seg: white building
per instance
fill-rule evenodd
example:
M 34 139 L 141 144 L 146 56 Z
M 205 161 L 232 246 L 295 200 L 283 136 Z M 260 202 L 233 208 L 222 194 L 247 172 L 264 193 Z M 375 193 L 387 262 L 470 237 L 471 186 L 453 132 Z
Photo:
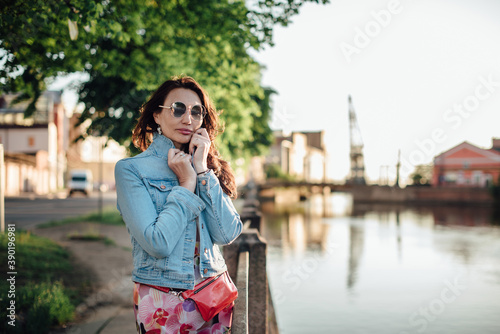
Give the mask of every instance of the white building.
M 296 177 L 300 180 L 308 182 L 323 182 L 327 180 L 327 164 L 328 158 L 324 140 L 324 131 L 310 132 L 293 132 L 289 135 L 285 135 L 280 131 L 274 131 L 275 141 L 271 147 L 269 156 L 266 159 L 266 164 L 275 164 L 280 166 L 281 170 L 285 173 Z
M 13 105 L 12 103 L 17 95 L 5 95 L 0 97 L 0 142 L 3 146 L 5 157 L 5 195 L 10 196 L 18 195 L 24 192 L 32 192 L 38 194 L 46 194 L 55 192 L 64 188 L 64 177 L 66 169 L 66 152 L 68 145 L 69 122 L 61 100 L 61 91 L 47 91 L 39 99 L 36 105 L 36 110 L 32 116 L 24 119 L 24 111 L 27 106 L 26 102 Z

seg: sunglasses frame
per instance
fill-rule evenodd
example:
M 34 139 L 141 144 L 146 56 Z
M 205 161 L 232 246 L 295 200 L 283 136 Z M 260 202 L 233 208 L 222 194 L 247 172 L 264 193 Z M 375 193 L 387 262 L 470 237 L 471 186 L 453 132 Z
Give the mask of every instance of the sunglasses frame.
M 186 104 L 182 102 L 178 101 L 171 103 L 171 106 L 167 106 L 159 105 L 160 108 L 166 109 L 170 109 L 171 113 L 171 115 L 175 118 L 182 118 L 186 113 L 189 109 L 189 114 L 192 120 L 195 121 L 199 122 L 203 121 L 203 120 L 207 113 L 206 109 L 202 104 L 198 104 L 191 106 L 186 106 Z M 174 111 L 174 105 L 179 103 L 185 106 L 185 110 L 182 115 L 179 116 L 175 116 Z M 201 119 L 198 120 L 194 118 L 192 112 L 192 108 L 194 107 L 197 106 L 201 107 L 202 111 L 201 115 Z

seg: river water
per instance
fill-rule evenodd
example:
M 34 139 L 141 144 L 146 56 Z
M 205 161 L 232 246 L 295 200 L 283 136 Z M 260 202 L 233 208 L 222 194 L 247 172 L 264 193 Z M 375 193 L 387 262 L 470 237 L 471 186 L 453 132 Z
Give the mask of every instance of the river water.
M 325 196 L 316 196 L 294 205 L 263 203 L 262 233 L 268 242 L 267 269 L 279 328 L 281 334 L 304 333 L 391 334 L 426 333 L 439 334 L 500 333 L 500 229 L 491 209 L 459 207 L 408 207 L 353 205 L 348 194 L 335 193 Z

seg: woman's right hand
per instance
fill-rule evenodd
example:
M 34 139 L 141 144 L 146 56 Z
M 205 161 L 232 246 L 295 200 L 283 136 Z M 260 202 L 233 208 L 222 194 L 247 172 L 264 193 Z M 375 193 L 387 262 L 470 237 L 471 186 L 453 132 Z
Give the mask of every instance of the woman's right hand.
M 182 150 L 171 148 L 168 153 L 168 165 L 176 175 L 179 181 L 179 185 L 193 192 L 195 191 L 197 176 L 195 171 L 191 164 L 192 156 L 181 151 Z

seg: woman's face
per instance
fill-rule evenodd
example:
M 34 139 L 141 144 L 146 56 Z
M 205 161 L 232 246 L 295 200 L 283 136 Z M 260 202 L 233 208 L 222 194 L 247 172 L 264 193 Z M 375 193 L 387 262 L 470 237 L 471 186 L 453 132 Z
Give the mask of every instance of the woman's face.
M 182 102 L 187 107 L 187 111 L 180 117 L 174 117 L 170 108 L 165 108 L 161 109 L 161 112 L 154 114 L 155 121 L 161 128 L 163 135 L 172 140 L 176 148 L 180 149 L 181 145 L 184 144 L 189 143 L 194 132 L 202 126 L 202 120 L 196 121 L 191 116 L 191 108 L 195 105 L 202 105 L 201 100 L 195 92 L 191 90 L 183 88 L 176 88 L 168 94 L 164 102 L 163 106 L 167 107 L 171 107 L 174 102 Z

